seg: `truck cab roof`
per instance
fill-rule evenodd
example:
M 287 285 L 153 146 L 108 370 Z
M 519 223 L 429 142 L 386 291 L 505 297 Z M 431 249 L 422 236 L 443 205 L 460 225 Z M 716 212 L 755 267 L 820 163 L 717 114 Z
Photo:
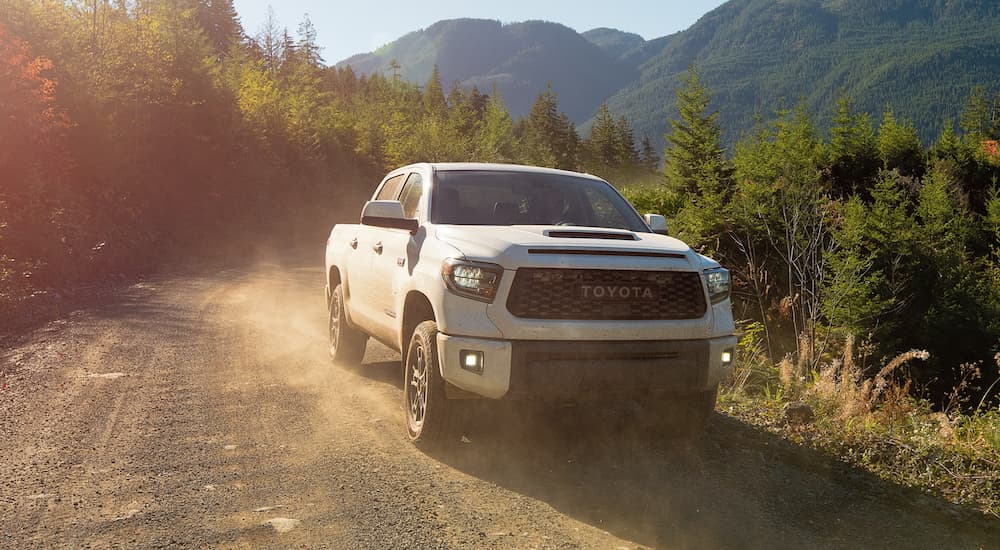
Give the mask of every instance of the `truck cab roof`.
M 393 174 L 410 171 L 420 168 L 428 169 L 432 172 L 453 171 L 504 171 L 524 173 L 543 173 L 573 176 L 586 178 L 601 181 L 605 181 L 600 178 L 590 174 L 558 169 L 524 165 L 497 163 L 416 163 L 398 168 L 391 173 Z

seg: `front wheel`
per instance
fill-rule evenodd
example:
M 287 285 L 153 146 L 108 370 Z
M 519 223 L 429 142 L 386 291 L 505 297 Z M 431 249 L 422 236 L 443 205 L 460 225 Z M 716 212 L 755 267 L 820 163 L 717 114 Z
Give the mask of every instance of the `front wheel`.
M 329 354 L 334 363 L 355 365 L 361 361 L 365 353 L 368 336 L 364 333 L 348 325 L 346 318 L 343 290 L 343 286 L 338 284 L 331 295 L 329 319 Z
M 445 383 L 440 374 L 436 340 L 437 326 L 434 321 L 424 321 L 417 325 L 411 338 L 404 360 L 405 373 L 404 380 L 404 405 L 408 437 L 417 444 L 439 443 L 455 431 L 453 411 L 445 395 Z

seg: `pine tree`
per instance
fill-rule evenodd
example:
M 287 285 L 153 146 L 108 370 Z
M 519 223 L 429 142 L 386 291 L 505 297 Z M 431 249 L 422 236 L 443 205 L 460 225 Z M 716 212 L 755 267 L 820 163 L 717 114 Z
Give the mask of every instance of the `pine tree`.
M 634 131 L 631 126 L 626 117 L 622 114 L 615 124 L 616 136 L 615 144 L 616 154 L 615 158 L 619 171 L 631 174 L 635 172 L 639 163 L 638 154 L 635 146 Z
M 273 8 L 274 7 L 268 6 L 266 18 L 258 32 L 255 39 L 256 43 L 260 50 L 264 61 L 265 68 L 273 74 L 277 72 L 283 55 L 282 48 L 282 31 Z M 283 34 L 287 35 L 287 31 Z
M 948 172 L 933 166 L 923 181 L 917 197 L 914 216 L 918 222 L 916 262 L 923 268 L 914 272 L 911 286 L 915 298 L 903 328 L 904 345 L 915 345 L 919 342 L 948 342 L 934 349 L 934 355 L 917 380 L 928 384 L 936 377 L 943 383 L 942 391 L 951 388 L 948 379 L 953 365 L 980 360 L 989 355 L 981 347 L 983 342 L 996 342 L 998 335 L 988 312 L 996 308 L 990 301 L 991 293 L 981 275 L 981 267 L 977 266 L 970 248 L 973 236 L 973 219 L 960 203 L 955 183 L 949 177 Z
M 389 61 L 388 70 L 392 71 L 391 72 L 391 81 L 394 86 L 398 86 L 401 81 L 401 65 L 397 59 L 394 58 Z
M 926 164 L 923 147 L 916 129 L 911 122 L 905 121 L 901 123 L 897 121 L 891 110 L 887 109 L 884 114 L 882 123 L 879 128 L 878 137 L 878 146 L 883 168 L 889 170 L 899 170 L 900 174 L 916 178 L 922 177 Z
M 966 139 L 973 144 L 978 144 L 989 138 L 992 130 L 991 111 L 985 86 L 975 86 L 971 89 L 969 99 L 960 117 L 960 125 L 965 134 Z
M 830 155 L 830 168 L 831 190 L 835 197 L 844 197 L 855 192 L 862 192 L 866 198 L 867 193 L 876 176 L 881 163 L 875 134 L 867 113 L 853 113 L 849 100 L 842 96 L 838 101 L 838 107 L 831 130 Z
M 573 169 L 577 167 L 580 141 L 574 126 L 567 116 L 558 110 L 558 100 L 549 83 L 545 92 L 539 94 L 525 122 L 521 126 L 525 139 L 527 160 L 534 164 L 565 169 Z
M 294 46 L 305 63 L 318 68 L 322 66 L 324 61 L 321 55 L 322 48 L 317 44 L 317 32 L 307 13 L 298 27 L 297 32 L 298 39 Z
M 832 238 L 838 246 L 827 255 L 828 274 L 823 304 L 826 321 L 832 326 L 846 327 L 856 335 L 867 336 L 887 309 L 887 305 L 879 293 L 879 286 L 883 281 L 882 272 L 874 267 L 877 254 L 872 248 L 869 240 L 871 208 L 857 195 L 851 195 L 838 206 L 839 222 L 834 230 Z
M 435 63 L 430 77 L 425 86 L 423 93 L 423 99 L 424 111 L 429 115 L 435 117 L 443 117 L 447 109 L 438 67 Z
M 285 28 L 282 33 L 280 51 L 280 63 L 282 71 L 286 73 L 294 68 L 299 59 L 299 54 L 295 42 L 292 38 L 287 28 Z
M 445 108 L 447 112 L 447 128 L 449 136 L 449 141 L 453 142 L 449 148 L 454 152 L 455 156 L 453 160 L 471 160 L 475 157 L 476 145 L 470 137 L 478 134 L 479 128 L 483 122 L 483 116 L 474 110 L 469 94 L 465 93 L 457 81 L 454 81 L 449 91 Z
M 243 30 L 232 0 L 201 0 L 198 5 L 197 18 L 217 54 L 225 54 L 243 39 Z
M 595 174 L 611 179 L 615 177 L 620 167 L 618 156 L 618 129 L 615 121 L 610 112 L 606 102 L 602 102 L 599 108 L 589 136 L 586 141 L 587 159 L 587 170 Z
M 642 140 L 642 148 L 640 156 L 642 167 L 643 165 L 644 170 L 650 173 L 655 173 L 657 170 L 659 165 L 660 159 L 652 145 L 651 140 L 648 134 L 644 132 Z
M 460 106 L 467 102 L 467 97 L 458 81 L 453 81 L 449 89 L 446 99 L 447 106 L 452 108 Z M 433 68 L 437 69 L 436 64 Z M 433 80 L 433 72 L 431 78 Z M 431 85 L 428 82 L 428 87 Z
M 675 196 L 671 202 L 679 207 L 678 211 L 662 213 L 670 217 L 675 215 L 679 236 L 693 243 L 707 253 L 717 253 L 720 249 L 722 235 L 725 231 L 724 207 L 731 193 L 731 171 L 724 156 L 717 112 L 708 112 L 710 100 L 708 89 L 702 84 L 697 69 L 692 65 L 676 90 L 676 108 L 680 119 L 670 119 L 671 133 L 665 136 L 668 144 L 664 154 L 664 173 L 667 192 Z
M 664 169 L 668 188 L 679 194 L 717 194 L 727 186 L 729 172 L 721 143 L 721 130 L 718 124 L 718 111 L 708 112 L 710 101 L 709 91 L 701 82 L 700 74 L 692 65 L 676 90 L 676 108 L 680 118 L 670 120 L 671 132 L 665 136 L 668 144 L 664 153 L 665 165 Z
M 479 135 L 477 136 L 476 159 L 483 162 L 512 162 L 518 159 L 517 142 L 514 132 L 514 123 L 501 98 L 494 83 L 492 92 L 487 99 L 484 116 Z
M 477 118 L 481 118 L 484 116 L 487 106 L 487 104 L 490 98 L 486 95 L 481 93 L 477 86 L 473 86 L 468 95 L 468 102 L 473 114 Z
M 944 122 L 942 132 L 937 141 L 931 149 L 930 153 L 935 159 L 942 160 L 947 160 L 959 164 L 963 164 L 968 161 L 968 150 L 964 145 L 954 130 L 953 120 L 949 119 Z
M 840 221 L 832 236 L 838 246 L 828 257 L 828 274 L 823 310 L 829 323 L 846 327 L 860 337 L 870 339 L 884 353 L 889 353 L 900 345 L 897 336 L 900 319 L 914 298 L 909 286 L 915 265 L 914 255 L 917 248 L 916 222 L 909 213 L 911 206 L 897 172 L 883 172 L 872 186 L 871 206 L 866 205 L 857 195 L 850 198 L 840 207 Z
M 611 114 L 606 103 L 604 101 L 599 107 L 590 135 L 584 143 L 585 158 L 584 163 L 587 170 L 612 181 L 629 180 L 640 172 L 640 161 L 635 146 L 634 132 L 626 117 L 622 116 L 616 120 Z

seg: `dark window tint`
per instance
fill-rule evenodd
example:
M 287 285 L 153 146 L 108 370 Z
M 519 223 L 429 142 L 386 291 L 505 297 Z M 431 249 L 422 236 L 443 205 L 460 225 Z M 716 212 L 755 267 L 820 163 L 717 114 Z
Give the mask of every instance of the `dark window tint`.
M 440 171 L 435 174 L 436 179 L 432 199 L 431 218 L 434 223 L 465 225 L 565 225 L 624 229 L 639 232 L 648 232 L 648 228 L 624 199 L 606 182 L 580 177 L 558 174 L 504 171 Z
M 606 227 L 625 228 L 629 227 L 628 222 L 623 214 L 612 201 L 610 195 L 599 193 L 596 189 L 588 188 L 583 190 L 588 202 L 592 209 L 594 217 L 599 227 Z

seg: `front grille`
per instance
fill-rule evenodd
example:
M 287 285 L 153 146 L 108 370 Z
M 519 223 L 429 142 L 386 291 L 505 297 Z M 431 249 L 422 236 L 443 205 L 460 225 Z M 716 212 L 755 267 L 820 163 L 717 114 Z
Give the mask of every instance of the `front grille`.
M 555 269 L 547 268 L 522 268 L 517 271 L 506 305 L 511 314 L 519 318 L 575 320 L 669 320 L 697 319 L 705 315 L 706 305 L 700 274 L 693 272 Z

